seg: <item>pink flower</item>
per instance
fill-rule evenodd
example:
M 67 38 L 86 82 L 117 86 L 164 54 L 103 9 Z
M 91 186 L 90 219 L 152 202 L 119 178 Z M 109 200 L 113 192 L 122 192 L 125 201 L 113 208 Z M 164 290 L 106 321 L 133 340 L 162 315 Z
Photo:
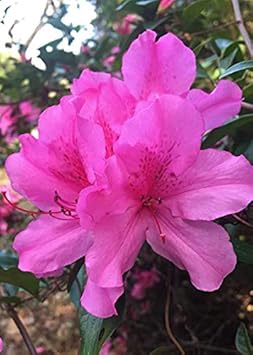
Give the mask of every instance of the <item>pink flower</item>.
M 99 353 L 99 355 L 109 355 L 110 353 L 111 346 L 111 342 L 109 338 L 103 345 Z
M 40 111 L 40 110 L 32 105 L 31 101 L 24 101 L 20 103 L 19 107 L 21 116 L 25 116 L 27 122 L 32 122 L 38 119 Z
M 47 109 L 39 118 L 39 140 L 27 134 L 20 136 L 21 151 L 7 158 L 6 167 L 14 189 L 40 209 L 30 213 L 39 217 L 16 237 L 13 246 L 19 255 L 19 268 L 39 276 L 59 275 L 63 268 L 87 254 L 86 264 L 89 278 L 81 302 L 91 313 L 100 317 L 108 317 L 116 312 L 114 303 L 124 291 L 122 274 L 131 268 L 143 242 L 147 240 L 155 251 L 189 272 L 192 282 L 197 288 L 209 291 L 218 288 L 224 278 L 235 266 L 235 257 L 225 231 L 211 220 L 241 210 L 253 198 L 252 170 L 243 157 L 236 158 L 228 153 L 210 150 L 200 151 L 201 138 L 206 129 L 215 127 L 239 112 L 241 104 L 241 89 L 229 81 L 221 81 L 210 95 L 198 89 L 190 90 L 196 74 L 195 55 L 175 35 L 168 34 L 155 41 L 156 34 L 152 31 L 145 31 L 130 47 L 123 59 L 122 71 L 124 80 L 119 80 L 105 73 L 96 73 L 86 70 L 73 83 L 71 96 L 64 97 L 59 105 Z
M 156 270 L 152 269 L 148 271 L 139 271 L 134 274 L 134 276 L 135 282 L 131 291 L 131 296 L 136 299 L 140 300 L 144 298 L 146 293 L 146 290 L 153 287 L 156 283 L 160 281 L 160 279 Z
M 103 64 L 107 67 L 111 68 L 114 62 L 116 57 L 114 56 L 116 55 L 109 55 L 111 56 L 107 57 L 103 60 Z
M 114 25 L 114 30 L 121 35 L 127 35 L 131 33 L 133 29 L 133 24 L 135 24 L 140 18 L 138 15 L 134 14 L 128 14 L 119 22 Z
M 4 348 L 4 344 L 2 339 L 0 336 L 0 352 L 2 352 Z
M 11 106 L 9 105 L 2 105 L 4 106 L 0 106 L 0 131 L 3 136 L 5 136 L 7 133 L 10 127 L 15 123 L 16 123 L 16 119 L 17 118 L 13 117 L 12 112 L 13 111 Z
M 49 108 L 41 116 L 39 122 L 39 136 L 38 140 L 27 134 L 20 136 L 22 147 L 21 151 L 12 155 L 7 159 L 6 168 L 11 180 L 13 188 L 43 212 L 31 213 L 41 215 L 38 219 L 30 223 L 28 227 L 16 237 L 13 246 L 19 255 L 19 268 L 24 271 L 28 270 L 39 276 L 57 274 L 65 266 L 84 256 L 91 243 L 91 238 L 80 226 L 75 210 L 76 201 L 79 193 L 82 189 L 95 183 L 97 174 L 101 174 L 105 150 L 102 128 L 93 122 L 83 119 L 78 121 L 78 116 L 71 96 L 62 99 L 60 105 Z M 71 249 L 69 244 L 71 239 Z
M 161 0 L 159 4 L 158 10 L 158 14 L 159 13 L 165 10 L 171 6 L 173 5 L 171 4 L 173 4 L 175 0 Z
M 118 46 L 114 46 L 111 51 L 112 55 L 113 53 L 114 55 L 119 53 L 120 51 L 120 47 Z
M 36 350 L 37 354 L 41 354 L 45 352 L 46 352 L 46 348 L 43 347 L 43 346 L 40 346 L 36 347 Z
M 242 210 L 253 198 L 253 169 L 244 157 L 234 157 L 231 153 L 211 149 L 200 151 L 201 135 L 203 131 L 202 120 L 200 114 L 189 100 L 173 95 L 163 95 L 152 102 L 148 102 L 130 119 L 124 125 L 120 136 L 114 147 L 114 155 L 107 160 L 107 168 L 108 184 L 89 188 L 81 192 L 78 203 L 78 213 L 83 227 L 93 232 L 94 242 L 86 256 L 86 267 L 89 279 L 81 300 L 83 307 L 93 314 L 100 317 L 108 317 L 116 313 L 114 304 L 123 291 L 123 274 L 132 267 L 141 247 L 145 240 L 150 244 L 154 251 L 172 262 L 181 269 L 186 269 L 190 276 L 192 284 L 197 288 L 204 291 L 212 291 L 219 288 L 223 280 L 235 267 L 236 259 L 228 234 L 222 227 L 211 221 L 215 219 Z
M 59 105 L 47 109 L 41 116 L 39 122 L 39 140 L 27 134 L 19 136 L 22 146 L 21 152 L 12 155 L 7 159 L 6 168 L 11 180 L 13 188 L 42 211 L 34 213 L 41 216 L 38 219 L 30 223 L 26 230 L 18 234 L 12 247 L 19 253 L 19 268 L 24 271 L 29 271 L 38 276 L 54 275 L 66 265 L 70 264 L 85 255 L 92 241 L 90 234 L 86 234 L 80 226 L 78 217 L 75 210 L 79 194 L 81 190 L 91 185 L 96 184 L 103 174 L 105 156 L 111 156 L 114 141 L 118 138 L 122 124 L 130 115 L 135 101 L 128 92 L 123 83 L 107 74 L 93 73 L 87 70 L 83 72 L 80 79 L 74 81 L 72 90 L 74 96 L 64 97 Z M 68 244 L 71 240 L 71 248 Z
M 82 45 L 80 49 L 81 53 L 82 53 L 86 55 L 90 53 L 90 47 L 86 45 Z

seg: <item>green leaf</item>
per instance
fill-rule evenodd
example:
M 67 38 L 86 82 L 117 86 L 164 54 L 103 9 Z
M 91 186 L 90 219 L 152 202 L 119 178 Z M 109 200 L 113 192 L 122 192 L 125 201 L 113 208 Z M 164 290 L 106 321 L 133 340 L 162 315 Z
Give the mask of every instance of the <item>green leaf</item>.
M 237 63 L 233 65 L 224 72 L 220 77 L 220 79 L 231 75 L 238 72 L 247 70 L 248 69 L 253 69 L 253 60 L 247 60 L 249 61 L 245 61 L 238 63 Z
M 236 348 L 239 352 L 240 354 L 245 355 L 253 355 L 253 347 L 246 327 L 244 323 L 241 323 L 237 330 L 235 341 Z
M 128 5 L 133 2 L 135 1 L 132 0 L 125 0 L 127 1 L 123 1 L 116 9 L 116 11 L 120 11 L 124 9 Z
M 232 243 L 237 256 L 239 261 L 248 264 L 253 264 L 253 245 L 246 242 L 247 241 L 242 241 L 234 237 L 232 237 L 231 240 Z
M 153 3 L 157 3 L 157 0 L 139 0 L 141 1 L 137 1 L 136 4 L 140 6 L 145 6 Z
M 14 304 L 12 303 L 16 304 L 20 303 L 21 299 L 18 297 L 14 296 L 10 296 L 8 297 L 0 297 L 0 303 L 9 304 Z
M 6 251 L 0 251 L 0 267 L 9 268 L 7 267 L 13 266 L 17 266 L 18 260 L 17 256 L 16 255 L 11 253 L 7 253 Z
M 189 23 L 190 23 L 194 22 L 204 9 L 211 5 L 209 0 L 197 0 L 199 1 L 195 1 L 186 7 L 183 12 L 183 19 Z
M 103 319 L 98 318 L 86 312 L 85 310 L 81 309 L 80 312 L 80 326 L 81 344 L 81 348 L 80 355 L 98 355 L 99 353 L 98 347 L 99 337 L 102 327 Z
M 98 318 L 90 314 L 83 309 L 80 309 L 80 324 L 81 344 L 81 348 L 80 355 L 98 355 L 101 348 L 106 339 L 111 335 L 118 326 L 121 320 L 120 317 L 113 317 L 105 319 Z
M 0 283 L 8 283 L 24 289 L 33 295 L 36 296 L 38 295 L 39 285 L 39 280 L 34 277 L 31 273 L 26 272 L 22 272 L 16 268 L 11 268 L 7 270 L 0 268 Z
M 214 145 L 215 143 L 226 135 L 228 135 L 234 133 L 237 129 L 242 127 L 251 123 L 253 123 L 253 114 L 245 114 L 225 124 L 224 125 L 213 130 L 205 136 L 203 141 L 202 144 L 202 148 L 207 148 Z
M 153 350 L 150 354 L 151 355 L 168 355 L 170 352 L 169 348 L 166 346 L 161 346 Z

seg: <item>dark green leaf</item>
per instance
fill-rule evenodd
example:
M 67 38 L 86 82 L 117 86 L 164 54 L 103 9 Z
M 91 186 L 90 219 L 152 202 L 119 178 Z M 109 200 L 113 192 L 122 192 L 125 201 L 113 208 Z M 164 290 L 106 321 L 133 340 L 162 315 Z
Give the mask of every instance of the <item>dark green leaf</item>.
M 153 350 L 150 354 L 151 355 L 168 355 L 170 352 L 169 348 L 166 346 L 161 346 Z
M 99 353 L 98 343 L 99 341 L 99 336 L 102 328 L 103 320 L 103 319 L 98 318 L 90 314 L 83 309 L 80 309 L 80 326 L 81 344 L 81 348 L 80 355 L 98 355 Z
M 20 303 L 21 299 L 18 297 L 12 296 L 8 296 L 10 297 L 0 297 L 0 303 L 9 304 L 16 304 Z
M 157 3 L 159 1 L 155 0 L 139 0 L 141 1 L 137 1 L 136 4 L 141 6 L 145 6 L 153 3 Z
M 249 61 L 245 61 L 238 63 L 237 63 L 233 65 L 224 72 L 220 77 L 220 79 L 231 75 L 238 72 L 247 70 L 248 69 L 253 69 L 253 60 L 247 60 Z
M 183 12 L 183 17 L 188 23 L 192 23 L 200 15 L 203 10 L 209 6 L 210 6 L 210 1 L 208 0 L 197 0 L 199 1 L 195 1 L 186 7 Z
M 18 287 L 22 288 L 30 293 L 35 296 L 37 296 L 39 288 L 39 280 L 34 277 L 31 273 L 26 272 L 22 272 L 16 268 L 11 268 L 7 270 L 0 268 L 0 283 L 8 283 Z
M 253 349 L 247 329 L 243 322 L 241 323 L 237 330 L 235 341 L 236 348 L 239 352 L 240 354 L 245 355 L 253 355 Z
M 253 245 L 248 243 L 244 241 L 242 241 L 234 237 L 234 239 L 232 236 L 231 241 L 232 243 L 237 256 L 239 261 L 248 264 L 253 264 Z
M 214 145 L 214 144 L 226 135 L 228 135 L 234 133 L 237 129 L 242 127 L 250 123 L 253 123 L 253 114 L 245 114 L 227 123 L 220 127 L 213 130 L 205 136 L 202 144 L 202 148 L 207 148 Z

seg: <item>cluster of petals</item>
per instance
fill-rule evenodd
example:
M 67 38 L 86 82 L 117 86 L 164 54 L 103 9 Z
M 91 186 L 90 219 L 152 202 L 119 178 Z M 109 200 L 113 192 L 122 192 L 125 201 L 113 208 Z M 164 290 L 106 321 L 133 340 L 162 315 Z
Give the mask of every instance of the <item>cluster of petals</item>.
M 86 70 L 73 83 L 71 95 L 62 98 L 60 104 L 49 108 L 41 115 L 38 126 L 39 136 L 38 140 L 27 134 L 20 136 L 21 150 L 7 158 L 6 167 L 14 189 L 40 209 L 40 216 L 16 237 L 13 246 L 19 255 L 19 269 L 29 271 L 40 277 L 59 275 L 66 266 L 85 256 L 85 264 L 88 278 L 81 300 L 83 307 L 97 317 L 109 317 L 117 313 L 115 305 L 117 300 L 124 292 L 124 275 L 133 265 L 142 245 L 146 240 L 154 251 L 175 264 L 178 268 L 187 270 L 193 285 L 199 290 L 212 291 L 219 288 L 224 279 L 235 267 L 236 257 L 226 231 L 212 220 L 242 210 L 253 198 L 253 168 L 243 156 L 236 157 L 228 152 L 212 149 L 200 150 L 201 140 L 205 132 L 222 124 L 240 111 L 242 95 L 239 87 L 230 81 L 220 81 L 214 91 L 209 94 L 199 89 L 190 89 L 196 74 L 195 54 L 170 32 L 156 41 L 156 34 L 148 29 L 133 42 L 123 58 L 122 71 L 123 81 L 104 73 L 97 73 Z
M 141 300 L 146 297 L 145 296 L 148 289 L 153 288 L 158 282 L 159 284 L 160 278 L 158 272 L 154 267 L 153 269 L 140 271 L 135 272 L 133 276 L 134 282 L 131 292 L 131 296 L 137 300 Z

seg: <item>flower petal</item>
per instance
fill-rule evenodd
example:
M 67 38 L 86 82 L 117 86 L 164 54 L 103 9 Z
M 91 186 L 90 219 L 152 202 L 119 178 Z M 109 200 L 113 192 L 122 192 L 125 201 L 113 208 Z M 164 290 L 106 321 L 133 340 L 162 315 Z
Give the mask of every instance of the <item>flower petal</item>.
M 103 217 L 96 223 L 94 222 L 93 232 L 94 242 L 93 246 L 90 248 L 86 256 L 86 266 L 88 275 L 92 281 L 101 287 L 119 287 L 123 285 L 122 275 L 132 267 L 135 261 L 137 255 L 145 239 L 145 231 L 147 227 L 144 220 L 135 207 L 127 206 L 125 212 L 122 214 L 117 214 L 117 210 L 116 210 L 110 214 L 106 212 L 106 208 L 102 205 L 96 207 L 103 209 Z M 89 212 L 88 208 L 85 209 Z
M 180 174 L 191 165 L 198 155 L 200 147 L 201 136 L 203 131 L 203 124 L 200 115 L 189 101 L 173 95 L 164 95 L 157 99 L 153 103 L 147 102 L 145 108 L 142 104 L 142 110 L 137 112 L 132 119 L 128 120 L 123 127 L 121 135 L 118 141 L 115 145 L 115 154 L 123 164 L 127 172 L 129 183 L 138 194 L 140 190 L 145 196 L 152 188 L 153 192 L 164 195 L 170 187 L 170 176 Z M 192 117 L 187 121 L 186 116 Z
M 214 91 L 210 94 L 205 93 L 205 92 L 199 89 L 194 89 L 190 91 L 187 97 L 192 101 L 195 106 L 203 116 L 205 122 L 205 126 L 206 130 L 213 129 L 223 124 L 227 120 L 238 114 L 241 108 L 242 96 L 242 92 L 239 86 L 232 82 L 228 80 L 221 80 L 218 84 Z
M 39 276 L 55 272 L 72 263 L 85 255 L 92 242 L 91 236 L 82 229 L 78 221 L 73 220 L 65 221 L 54 219 L 48 216 L 42 216 L 36 220 L 30 223 L 26 229 L 17 235 L 13 243 L 13 247 L 19 255 L 19 268 L 23 271 L 29 271 Z
M 95 316 L 101 318 L 107 318 L 117 314 L 117 311 L 115 307 L 115 304 L 118 298 L 123 294 L 124 290 L 123 286 L 119 287 L 111 288 L 104 288 L 100 287 L 94 283 L 88 278 L 83 294 L 81 298 L 81 303 L 84 308 L 90 313 Z
M 164 35 L 155 43 L 156 33 L 148 29 L 133 42 L 123 58 L 122 72 L 125 82 L 133 96 L 139 99 L 145 99 L 151 95 L 164 94 L 175 94 L 179 95 L 188 91 L 195 78 L 196 70 L 195 56 L 193 52 L 183 44 L 183 42 L 171 33 Z
M 190 276 L 192 284 L 198 289 L 205 291 L 213 291 L 219 288 L 225 277 L 232 272 L 236 264 L 236 257 L 231 244 L 227 233 L 222 227 L 212 222 L 198 221 L 198 222 L 182 220 L 171 216 L 168 210 L 163 209 L 158 216 L 162 230 L 166 235 L 164 243 L 155 229 L 147 231 L 147 241 L 152 247 L 154 251 L 171 261 L 181 269 L 186 269 Z
M 171 190 L 171 196 L 168 196 L 166 203 L 171 210 L 173 215 L 192 220 L 212 220 L 229 214 L 238 212 L 247 206 L 253 199 L 253 168 L 247 160 L 243 156 L 237 157 L 228 152 L 210 149 L 201 151 L 197 160 L 188 170 L 174 181 L 174 189 Z

